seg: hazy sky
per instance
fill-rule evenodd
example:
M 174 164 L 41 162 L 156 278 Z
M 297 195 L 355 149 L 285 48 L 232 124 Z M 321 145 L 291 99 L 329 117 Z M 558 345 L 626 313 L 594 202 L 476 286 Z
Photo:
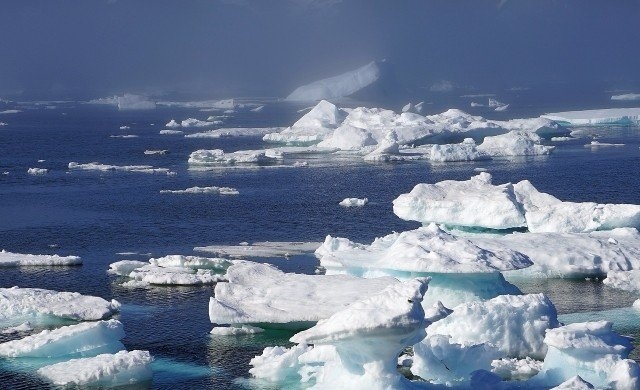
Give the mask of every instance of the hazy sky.
M 445 0 L 174 0 L 2 0 L 0 17 L 0 96 L 47 97 L 94 97 L 125 92 L 161 94 L 175 92 L 205 96 L 259 95 L 284 96 L 298 85 L 358 67 L 372 60 L 385 58 L 395 64 L 399 80 L 410 88 L 424 87 L 444 78 L 458 85 L 480 88 L 564 83 L 601 85 L 608 88 L 623 88 L 639 81 L 640 1 L 553 0 L 467 1 Z

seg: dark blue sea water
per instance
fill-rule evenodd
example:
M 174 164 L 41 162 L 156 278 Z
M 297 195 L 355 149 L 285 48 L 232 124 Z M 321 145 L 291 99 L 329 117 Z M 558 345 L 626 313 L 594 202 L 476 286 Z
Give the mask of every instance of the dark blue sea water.
M 438 165 L 421 162 L 390 164 L 370 164 L 356 159 L 301 168 L 266 167 L 205 172 L 187 170 L 188 153 L 201 148 L 219 148 L 229 151 L 265 147 L 259 138 L 227 139 L 195 139 L 157 134 L 170 119 L 205 118 L 211 114 L 184 108 L 160 108 L 148 111 L 118 111 L 114 108 L 75 104 L 58 104 L 53 110 L 31 105 L 23 106 L 20 113 L 0 116 L 9 125 L 0 127 L 0 172 L 10 172 L 0 176 L 0 247 L 13 252 L 71 254 L 83 256 L 83 267 L 0 269 L 0 287 L 39 287 L 114 298 L 124 304 L 118 317 L 124 324 L 127 335 L 124 342 L 128 349 L 148 349 L 156 359 L 151 387 L 160 389 L 227 388 L 239 386 L 237 378 L 248 376 L 248 361 L 266 346 L 286 344 L 292 333 L 271 331 L 253 336 L 211 338 L 207 306 L 214 287 L 155 287 L 148 290 L 131 290 L 120 287 L 118 279 L 105 273 L 109 263 L 123 259 L 145 259 L 149 256 L 121 256 L 120 251 L 156 255 L 191 254 L 195 246 L 214 244 L 236 244 L 243 241 L 322 241 L 327 234 L 366 242 L 391 232 L 415 228 L 418 224 L 401 221 L 392 213 L 391 200 L 421 182 L 435 182 L 446 179 L 468 179 L 477 167 L 488 168 L 497 183 L 529 179 L 537 188 L 565 200 L 640 204 L 640 128 L 598 129 L 601 142 L 626 143 L 623 147 L 592 149 L 583 146 L 590 138 L 559 143 L 551 156 Z M 635 298 L 629 294 L 612 290 L 595 281 L 540 280 L 519 283 L 524 292 L 547 292 L 561 313 L 595 311 L 629 306 Z M 239 113 L 228 118 L 224 127 L 256 127 L 290 125 L 299 116 L 298 107 L 273 103 L 259 113 Z M 69 161 L 124 165 L 148 164 L 178 172 L 175 176 L 126 172 L 68 171 Z M 30 373 L 5 362 L 0 365 L 0 388 L 41 388 L 46 386 Z M 239 189 L 239 196 L 159 194 L 161 189 L 182 189 L 194 186 L 227 186 Z M 264 259 L 287 271 L 312 273 L 317 263 L 312 256 L 297 256 L 290 259 Z M 368 197 L 370 202 L 365 208 L 344 210 L 336 204 L 345 197 Z M 26 173 L 31 166 L 50 169 L 46 176 L 31 176 Z M 146 149 L 168 149 L 168 155 L 143 155 Z M 517 116 L 538 115 L 539 108 L 521 109 Z M 118 134 L 137 134 L 138 138 L 110 138 Z M 640 333 L 637 328 L 626 333 Z

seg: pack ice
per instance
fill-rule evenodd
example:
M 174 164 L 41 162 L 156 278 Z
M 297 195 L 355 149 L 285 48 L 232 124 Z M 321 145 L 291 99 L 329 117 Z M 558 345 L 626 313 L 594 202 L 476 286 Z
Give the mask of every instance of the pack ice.
M 620 227 L 640 227 L 640 206 L 628 204 L 599 204 L 591 202 L 564 202 L 548 194 L 540 192 L 527 180 L 514 184 L 493 185 L 491 174 L 483 172 L 467 181 L 456 181 L 450 180 L 432 184 L 417 184 L 410 193 L 401 195 L 393 201 L 394 213 L 404 220 L 414 220 L 425 224 L 433 222 L 453 226 L 505 230 L 503 229 L 526 228 L 531 232 L 552 232 L 575 233 L 599 230 L 609 230 Z
M 285 273 L 270 265 L 250 262 L 240 262 L 229 267 L 226 274 L 228 281 L 216 284 L 214 296 L 210 299 L 209 316 L 213 324 L 251 324 L 259 326 L 294 328 L 306 327 L 310 323 L 328 317 L 364 296 L 368 296 L 390 285 L 398 283 L 396 279 L 390 277 L 365 279 L 344 275 L 310 275 Z M 308 304 L 313 301 L 313 310 L 309 310 Z
M 0 253 L 0 267 L 38 266 L 63 266 L 82 265 L 82 259 L 77 256 L 40 255 L 28 254 L 23 254 L 8 252 L 3 249 Z

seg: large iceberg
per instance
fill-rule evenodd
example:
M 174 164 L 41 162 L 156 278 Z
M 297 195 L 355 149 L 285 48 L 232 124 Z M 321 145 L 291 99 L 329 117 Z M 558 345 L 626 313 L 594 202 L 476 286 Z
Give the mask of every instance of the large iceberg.
M 0 343 L 0 357 L 23 357 L 54 358 L 80 356 L 93 356 L 99 353 L 113 353 L 125 348 L 120 341 L 125 335 L 122 324 L 114 319 L 106 321 L 86 322 L 74 325 L 65 326 L 52 330 L 44 330 L 39 333 L 31 335 L 21 339 Z
M 549 113 L 542 116 L 543 117 L 552 120 L 564 126 L 591 126 L 614 125 L 636 125 L 640 123 L 640 108 L 612 108 L 608 109 L 603 109 Z
M 29 321 L 35 323 L 43 321 L 58 319 L 66 319 L 79 321 L 104 319 L 116 313 L 121 306 L 115 299 L 110 302 L 98 297 L 82 295 L 78 293 L 66 292 L 60 292 L 41 289 L 12 287 L 14 288 L 0 288 L 0 328 L 12 326 Z
M 620 227 L 640 227 L 640 205 L 622 204 L 608 204 L 564 202 L 548 194 L 539 192 L 530 182 L 525 180 L 515 184 L 493 185 L 491 174 L 483 172 L 467 181 L 456 181 L 450 180 L 432 184 L 417 184 L 410 193 L 401 195 L 393 201 L 395 214 L 406 220 L 414 220 L 425 224 L 435 222 L 450 226 L 495 229 L 501 230 L 526 227 L 530 232 L 565 232 L 569 233 L 586 232 L 597 230 L 609 230 Z
M 333 77 L 316 81 L 309 84 L 298 87 L 292 93 L 287 96 L 286 100 L 297 101 L 312 101 L 324 99 L 329 99 L 349 96 L 377 81 L 381 75 L 380 65 L 374 61 L 362 67 Z
M 320 265 L 326 269 L 327 274 L 347 274 L 364 277 L 392 276 L 405 279 L 417 276 L 431 276 L 430 288 L 424 297 L 424 305 L 429 306 L 439 301 L 449 307 L 472 300 L 487 299 L 503 294 L 516 294 L 520 292 L 516 287 L 505 281 L 500 271 L 514 270 L 530 266 L 531 262 L 525 255 L 508 249 L 488 250 L 464 238 L 455 237 L 433 224 L 425 227 L 401 233 L 394 233 L 376 240 L 370 245 L 357 244 L 347 239 L 328 236 L 323 244 L 316 252 L 316 256 L 320 258 Z
M 0 267 L 36 266 L 63 266 L 82 265 L 82 259 L 77 256 L 40 255 L 14 253 L 3 250 L 0 253 Z
M 371 279 L 365 279 L 343 275 L 326 276 L 285 273 L 270 265 L 250 262 L 241 262 L 230 267 L 227 271 L 228 282 L 217 283 L 214 296 L 210 299 L 209 314 L 211 322 L 215 324 L 252 324 L 260 326 L 266 324 L 271 327 L 282 326 L 288 328 L 305 327 L 314 322 L 330 316 L 361 298 L 373 294 L 390 285 L 398 283 L 396 279 L 390 277 Z
M 102 354 L 94 357 L 75 359 L 43 367 L 38 370 L 39 375 L 56 385 L 64 385 L 106 387 L 113 387 L 131 385 L 151 380 L 152 374 L 150 365 L 152 358 L 148 351 L 133 350 L 135 351 L 121 351 L 114 354 Z

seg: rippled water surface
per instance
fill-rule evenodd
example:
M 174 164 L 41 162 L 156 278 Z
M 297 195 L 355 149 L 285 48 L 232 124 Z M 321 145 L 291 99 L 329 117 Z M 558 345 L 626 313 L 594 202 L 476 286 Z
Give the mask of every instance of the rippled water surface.
M 420 182 L 434 182 L 446 179 L 468 179 L 478 167 L 488 168 L 497 183 L 528 179 L 538 188 L 565 200 L 640 204 L 640 132 L 637 128 L 601 129 L 602 142 L 624 142 L 624 147 L 592 149 L 583 146 L 590 138 L 560 143 L 553 155 L 534 158 L 434 165 L 423 162 L 396 164 L 368 164 L 354 158 L 338 162 L 318 160 L 303 168 L 274 166 L 249 169 L 230 169 L 202 172 L 187 170 L 188 153 L 201 148 L 232 150 L 264 147 L 260 139 L 191 139 L 157 134 L 172 117 L 179 120 L 189 117 L 205 118 L 210 114 L 191 109 L 165 108 L 149 111 L 119 112 L 110 107 L 63 106 L 50 110 L 25 108 L 22 112 L 1 118 L 10 125 L 0 128 L 0 172 L 10 172 L 0 176 L 0 247 L 14 252 L 72 254 L 84 257 L 83 267 L 0 269 L 0 287 L 37 287 L 78 292 L 117 299 L 124 305 L 118 317 L 124 324 L 127 335 L 123 341 L 127 348 L 149 350 L 155 358 L 153 382 L 142 387 L 181 389 L 238 387 L 248 375 L 249 360 L 267 346 L 286 344 L 291 332 L 271 331 L 252 336 L 232 337 L 210 337 L 207 306 L 214 287 L 156 287 L 146 290 L 131 290 L 119 286 L 120 279 L 105 274 L 109 263 L 123 259 L 147 259 L 148 255 L 191 254 L 193 247 L 212 244 L 236 244 L 243 241 L 322 241 L 327 234 L 367 242 L 380 235 L 418 227 L 393 215 L 390 201 Z M 528 280 L 514 282 L 525 292 L 546 292 L 562 314 L 581 312 L 588 318 L 598 318 L 590 312 L 628 307 L 636 298 L 630 294 L 610 289 L 598 281 Z M 273 104 L 260 113 L 240 113 L 227 119 L 227 127 L 290 125 L 299 115 L 294 107 Z M 122 165 L 145 164 L 172 169 L 176 176 L 127 172 L 90 172 L 68 171 L 67 164 L 72 161 Z M 46 386 L 19 364 L 5 361 L 0 366 L 0 388 L 42 388 Z M 194 186 L 227 186 L 239 189 L 239 196 L 159 194 L 161 189 L 182 189 Z M 285 271 L 312 273 L 317 263 L 313 256 L 295 256 L 289 259 L 266 259 Z M 360 209 L 343 209 L 336 204 L 345 197 L 368 197 L 371 203 Z M 50 169 L 46 176 L 29 176 L 26 172 L 31 166 Z M 168 155 L 143 155 L 145 149 L 168 149 Z M 627 324 L 621 330 L 636 335 L 639 327 Z M 118 134 L 137 134 L 138 138 L 110 138 Z M 141 255 L 118 255 L 123 252 L 135 252 Z M 626 315 L 615 310 L 605 315 Z M 123 124 L 132 128 L 119 130 Z

